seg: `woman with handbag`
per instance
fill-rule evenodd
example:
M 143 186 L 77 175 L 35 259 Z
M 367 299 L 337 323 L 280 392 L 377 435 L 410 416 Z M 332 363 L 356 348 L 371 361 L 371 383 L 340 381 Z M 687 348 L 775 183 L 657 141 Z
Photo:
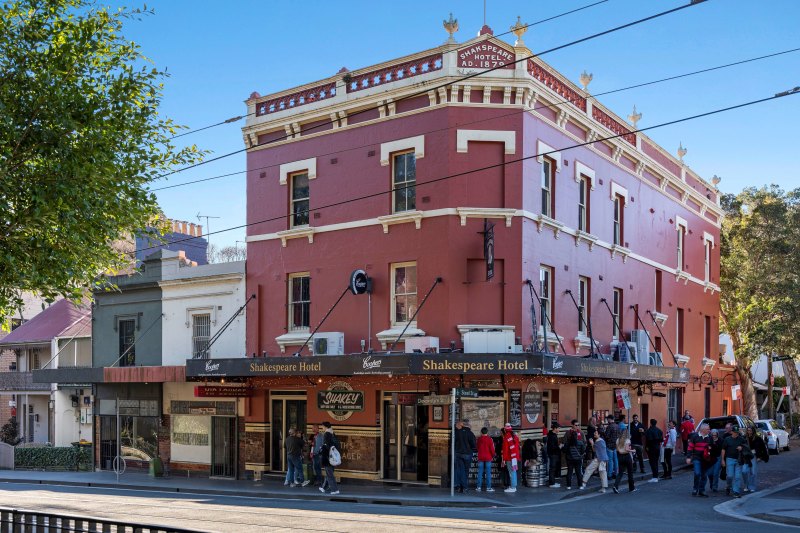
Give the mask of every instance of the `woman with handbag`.
M 623 472 L 627 473 L 629 492 L 635 492 L 635 488 L 633 474 L 634 455 L 635 451 L 632 447 L 628 429 L 625 429 L 620 435 L 616 444 L 616 449 L 619 461 L 619 472 L 615 481 L 613 488 L 614 493 L 619 493 L 619 487 Z

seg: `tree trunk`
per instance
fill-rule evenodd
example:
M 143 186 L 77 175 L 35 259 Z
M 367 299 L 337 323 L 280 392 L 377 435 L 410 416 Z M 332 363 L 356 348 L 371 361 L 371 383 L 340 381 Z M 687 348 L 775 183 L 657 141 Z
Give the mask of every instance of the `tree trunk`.
M 741 413 L 748 416 L 754 420 L 758 418 L 758 413 L 755 392 L 749 366 L 745 367 L 742 363 L 738 363 L 736 369 L 737 374 L 741 388 L 740 392 L 742 396 L 742 403 L 743 405 Z
M 792 413 L 800 413 L 800 376 L 796 364 L 798 363 L 793 359 L 783 361 L 783 368 L 790 391 L 789 399 L 792 403 L 791 408 Z

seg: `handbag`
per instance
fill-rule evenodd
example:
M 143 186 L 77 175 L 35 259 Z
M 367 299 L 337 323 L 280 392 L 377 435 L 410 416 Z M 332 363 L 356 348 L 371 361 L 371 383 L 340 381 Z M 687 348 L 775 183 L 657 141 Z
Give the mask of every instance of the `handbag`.
M 722 468 L 720 471 L 719 478 L 721 480 L 727 480 L 727 470 L 726 468 Z

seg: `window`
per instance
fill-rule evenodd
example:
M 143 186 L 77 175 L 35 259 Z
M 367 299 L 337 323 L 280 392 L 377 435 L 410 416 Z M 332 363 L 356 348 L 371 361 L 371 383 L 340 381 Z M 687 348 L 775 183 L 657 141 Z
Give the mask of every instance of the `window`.
M 704 269 L 705 277 L 705 281 L 708 282 L 710 281 L 711 269 L 711 247 L 712 243 L 708 240 L 704 240 L 705 262 Z
M 579 279 L 577 305 L 578 303 L 578 332 L 585 335 L 587 334 L 587 325 L 589 320 L 587 303 L 589 300 L 589 278 L 580 275 Z
M 704 318 L 704 357 L 711 360 L 711 317 L 706 315 Z
M 288 331 L 303 331 L 308 329 L 310 325 L 310 276 L 308 273 L 290 274 L 289 280 L 288 317 Z
M 541 185 L 542 215 L 554 218 L 554 204 L 553 191 L 555 176 L 555 164 L 550 158 L 543 158 L 542 167 L 542 183 Z
M 415 154 L 413 151 L 395 155 L 393 158 L 393 213 L 416 210 L 416 196 L 415 192 L 416 172 L 416 161 Z
M 291 222 L 290 227 L 297 227 L 309 225 L 309 210 L 310 204 L 309 200 L 310 196 L 309 191 L 309 179 L 308 172 L 302 172 L 291 175 L 291 214 L 290 218 Z
M 210 332 L 211 318 L 210 314 L 194 314 L 192 317 L 192 354 L 193 358 L 208 358 L 208 347 L 210 336 Z
M 677 312 L 676 328 L 677 344 L 677 350 L 679 354 L 685 354 L 684 351 L 684 310 L 678 307 Z
M 32 370 L 36 370 L 40 369 L 40 363 L 39 350 L 37 349 L 32 349 L 30 353 L 31 357 L 31 368 Z
M 662 271 L 656 269 L 655 274 L 655 312 L 661 312 L 662 304 Z
M 590 233 L 589 224 L 589 203 L 590 179 L 584 176 L 581 176 L 579 182 L 579 192 L 578 215 L 578 230 Z
M 540 289 L 539 294 L 541 302 L 541 323 L 543 328 L 551 330 L 552 326 L 553 304 L 552 300 L 553 278 L 553 269 L 548 266 L 540 265 Z
M 621 311 L 623 307 L 623 291 L 619 288 L 613 288 L 612 315 L 613 315 L 612 334 L 613 339 L 620 339 L 622 330 L 622 316 Z
M 393 325 L 408 323 L 415 314 L 417 307 L 417 268 L 416 263 L 411 262 L 392 265 L 392 280 L 393 278 L 391 301 L 391 320 Z
M 624 199 L 620 194 L 615 194 L 613 202 L 614 204 L 613 244 L 623 246 L 624 244 Z
M 679 271 L 683 271 L 684 261 L 684 244 L 686 228 L 682 225 L 677 225 L 677 268 Z
M 136 319 L 121 319 L 118 323 L 119 345 L 119 366 L 135 366 L 135 333 Z

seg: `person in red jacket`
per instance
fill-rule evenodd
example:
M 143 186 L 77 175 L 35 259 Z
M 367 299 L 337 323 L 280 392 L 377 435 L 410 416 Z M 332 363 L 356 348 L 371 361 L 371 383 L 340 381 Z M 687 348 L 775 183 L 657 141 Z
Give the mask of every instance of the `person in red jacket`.
M 496 453 L 493 439 L 488 436 L 488 428 L 484 426 L 481 430 L 481 435 L 477 440 L 477 449 L 478 471 L 476 491 L 481 492 L 483 483 L 485 478 L 485 492 L 495 492 L 491 485 L 492 461 Z
M 682 441 L 683 446 L 683 450 L 684 456 L 688 456 L 688 451 L 689 438 L 691 434 L 695 432 L 695 426 L 693 420 L 690 418 L 684 418 L 680 426 L 680 433 Z
M 513 431 L 510 423 L 506 423 L 503 429 L 502 442 L 502 454 L 503 464 L 508 470 L 510 481 L 510 486 L 504 491 L 511 493 L 516 492 L 517 480 L 517 471 L 520 466 L 521 455 L 520 454 L 520 442 L 519 438 Z

